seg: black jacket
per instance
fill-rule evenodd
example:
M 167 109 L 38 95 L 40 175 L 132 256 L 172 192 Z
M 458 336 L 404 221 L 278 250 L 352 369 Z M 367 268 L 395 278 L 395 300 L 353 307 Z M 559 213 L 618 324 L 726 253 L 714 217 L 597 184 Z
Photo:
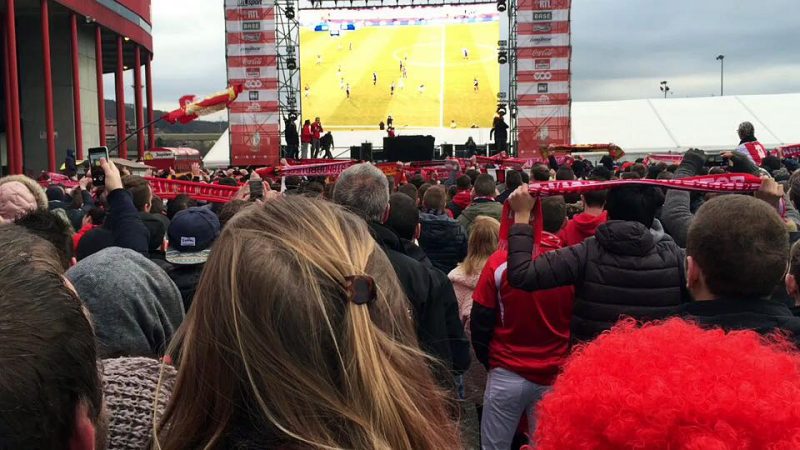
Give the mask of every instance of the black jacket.
M 131 194 L 127 190 L 120 188 L 113 191 L 108 194 L 107 199 L 109 210 L 104 226 L 113 233 L 115 246 L 131 249 L 147 257 L 149 254 L 148 250 L 149 232 L 145 225 L 142 223 L 137 210 L 134 205 Z
M 571 330 L 573 341 L 587 341 L 613 326 L 621 316 L 629 316 L 642 321 L 660 319 L 679 314 L 681 305 L 691 300 L 685 288 L 684 253 L 669 236 L 665 235 L 656 220 L 652 231 L 638 222 L 610 221 L 597 228 L 596 235 L 580 244 L 546 253 L 531 262 L 533 244 L 532 227 L 527 225 L 512 225 L 509 238 L 508 279 L 511 286 L 529 291 L 574 285 L 576 290 Z
M 155 257 L 150 259 L 162 268 L 177 286 L 180 292 L 184 306 L 184 310 L 188 313 L 191 304 L 205 264 L 185 265 L 172 264 L 159 257 Z
M 445 214 L 437 215 L 425 213 L 420 214 L 421 233 L 419 239 L 419 244 L 436 268 L 447 274 L 451 271 L 467 256 L 467 236 L 465 231 L 459 223 Z
M 139 212 L 139 216 L 149 233 L 148 245 L 150 253 L 158 252 L 163 243 L 167 230 L 168 224 L 165 223 L 159 216 L 166 218 L 165 216 L 144 212 Z
M 458 374 L 463 373 L 470 365 L 469 343 L 465 336 L 458 314 L 458 303 L 451 283 L 444 273 L 434 268 L 430 268 L 408 255 L 400 238 L 389 228 L 373 222 L 370 226 L 372 234 L 376 241 L 384 250 L 396 273 L 400 283 L 414 311 L 417 334 L 422 349 L 432 356 L 436 357 L 449 369 Z M 448 379 L 444 374 L 437 375 L 444 381 Z
M 295 147 L 299 145 L 299 137 L 297 128 L 293 121 L 288 120 L 284 119 L 285 127 L 285 137 L 287 146 L 295 146 Z
M 796 344 L 800 344 L 800 317 L 795 316 L 790 308 L 782 302 L 769 299 L 718 299 L 709 301 L 697 301 L 686 304 L 683 309 L 684 316 L 697 322 L 702 325 L 711 327 L 718 326 L 725 330 L 741 330 L 746 329 L 753 330 L 761 334 L 768 334 L 778 330 L 788 332 L 790 337 Z

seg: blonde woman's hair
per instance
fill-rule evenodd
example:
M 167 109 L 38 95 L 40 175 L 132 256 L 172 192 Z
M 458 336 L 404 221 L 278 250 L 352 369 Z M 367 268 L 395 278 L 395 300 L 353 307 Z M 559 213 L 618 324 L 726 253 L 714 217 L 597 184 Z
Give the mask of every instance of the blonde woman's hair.
M 484 216 L 479 216 L 474 221 L 471 229 L 468 244 L 468 252 L 466 257 L 461 266 L 465 274 L 469 276 L 480 273 L 489 257 L 497 250 L 498 244 L 500 223 L 495 218 Z
M 225 440 L 242 425 L 271 448 L 380 449 L 436 450 L 460 447 L 458 428 L 451 418 L 446 395 L 435 382 L 428 357 L 418 348 L 409 306 L 390 263 L 371 236 L 364 221 L 340 207 L 320 200 L 294 196 L 268 202 L 264 207 L 251 207 L 230 220 L 212 249 L 188 314 L 173 343 L 173 354 L 177 354 L 178 375 L 170 402 L 154 433 L 154 447 L 162 450 L 209 449 L 231 444 Z M 344 286 L 346 276 L 369 275 L 375 280 L 377 299 L 363 306 L 349 301 Z

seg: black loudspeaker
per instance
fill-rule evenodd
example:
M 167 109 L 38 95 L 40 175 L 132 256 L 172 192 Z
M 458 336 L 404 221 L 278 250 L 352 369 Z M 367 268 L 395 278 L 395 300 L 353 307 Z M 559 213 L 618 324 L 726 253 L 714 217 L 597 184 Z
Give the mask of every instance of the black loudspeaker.
M 441 154 L 438 158 L 439 159 L 447 158 L 449 157 L 453 157 L 454 155 L 454 147 L 456 147 L 452 144 L 443 144 L 440 146 Z
M 434 159 L 434 147 L 435 137 L 430 136 L 399 136 L 392 138 L 385 137 L 383 143 L 385 158 L 389 161 L 400 161 L 404 162 L 421 161 L 429 161 Z
M 383 150 L 374 149 L 372 152 L 373 160 L 373 162 L 377 162 L 378 163 L 383 162 L 387 162 L 386 158 L 385 160 L 385 155 Z
M 361 147 L 359 146 L 351 146 L 350 149 L 350 159 L 355 160 L 360 160 L 361 152 Z
M 456 145 L 455 148 L 455 157 L 458 158 L 468 158 L 469 156 L 467 153 L 467 149 L 465 145 Z
M 361 157 L 360 159 L 364 161 L 368 161 L 372 162 L 373 160 L 373 156 L 372 143 L 368 142 L 365 142 L 361 144 Z

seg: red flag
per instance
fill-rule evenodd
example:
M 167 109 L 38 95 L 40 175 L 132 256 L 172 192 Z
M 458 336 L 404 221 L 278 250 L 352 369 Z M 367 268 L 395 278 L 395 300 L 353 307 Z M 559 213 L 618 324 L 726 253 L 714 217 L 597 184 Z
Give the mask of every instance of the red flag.
M 227 88 L 226 90 L 211 95 L 201 100 L 197 100 L 195 96 L 191 95 L 184 96 L 179 100 L 180 108 L 172 111 L 162 117 L 166 121 L 172 124 L 179 123 L 185 124 L 190 122 L 201 116 L 209 114 L 221 110 L 225 108 L 238 97 L 238 94 L 242 92 L 243 88 L 241 84 L 237 84 Z

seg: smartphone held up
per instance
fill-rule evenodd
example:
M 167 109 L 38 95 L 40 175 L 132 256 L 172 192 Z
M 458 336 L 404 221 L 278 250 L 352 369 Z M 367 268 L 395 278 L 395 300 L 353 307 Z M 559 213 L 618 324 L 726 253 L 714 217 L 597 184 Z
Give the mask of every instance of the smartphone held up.
M 105 173 L 101 166 L 100 162 L 104 157 L 108 162 L 108 148 L 105 146 L 101 147 L 95 147 L 88 149 L 89 160 L 92 178 L 92 185 L 101 187 L 105 185 Z

